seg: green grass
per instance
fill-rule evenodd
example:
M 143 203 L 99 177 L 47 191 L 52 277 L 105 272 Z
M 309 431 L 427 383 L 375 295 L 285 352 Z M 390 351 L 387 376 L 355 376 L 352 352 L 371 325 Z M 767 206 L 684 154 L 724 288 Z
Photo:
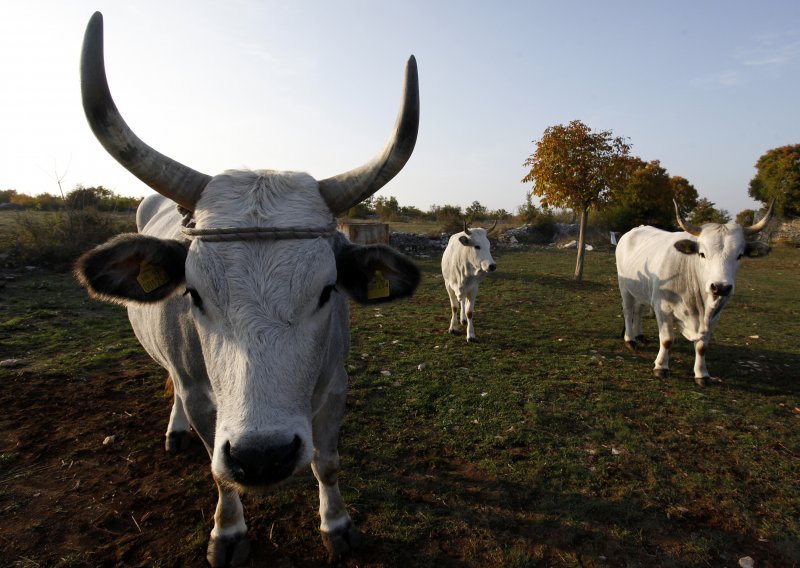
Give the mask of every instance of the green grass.
M 682 336 L 675 342 L 671 364 L 673 378 L 664 382 L 651 376 L 656 341 L 634 356 L 623 349 L 621 311 L 612 252 L 588 253 L 583 282 L 573 282 L 575 252 L 537 248 L 518 251 L 493 250 L 499 269 L 480 285 L 475 321 L 479 344 L 448 334 L 449 306 L 436 258 L 419 261 L 424 279 L 413 299 L 379 307 L 351 307 L 352 348 L 347 364 L 352 383 L 341 434 L 342 490 L 353 516 L 369 539 L 362 565 L 412 566 L 735 566 L 741 556 L 753 556 L 757 566 L 788 566 L 800 564 L 800 388 L 798 384 L 800 321 L 800 251 L 778 247 L 768 258 L 744 261 L 736 291 L 718 326 L 706 357 L 710 372 L 724 381 L 721 386 L 700 389 L 692 380 L 693 348 Z M 66 274 L 17 282 L 0 315 L 0 358 L 25 358 L 28 372 L 77 374 L 142 364 L 143 358 L 121 308 L 90 301 Z M 264 507 L 286 520 L 298 506 L 315 508 L 315 491 L 307 478 L 268 498 Z M 301 551 L 317 541 L 314 526 L 299 525 L 286 539 Z M 205 529 L 187 528 L 185 543 L 203 548 Z M 645 322 L 645 334 L 656 340 L 653 318 Z M 203 481 L 189 480 L 187 489 L 204 492 Z M 253 530 L 272 531 L 267 518 Z M 276 532 L 290 528 L 278 522 Z

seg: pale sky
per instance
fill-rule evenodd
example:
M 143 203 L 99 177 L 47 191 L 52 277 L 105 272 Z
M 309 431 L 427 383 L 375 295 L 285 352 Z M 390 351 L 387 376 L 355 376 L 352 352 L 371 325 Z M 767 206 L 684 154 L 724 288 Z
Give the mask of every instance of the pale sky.
M 378 194 L 427 210 L 432 204 L 468 205 L 476 199 L 489 208 L 516 211 L 530 186 L 520 181 L 527 171 L 522 165 L 547 127 L 579 119 L 595 130 L 608 130 L 629 140 L 634 154 L 647 161 L 658 159 L 671 175 L 685 176 L 703 196 L 733 214 L 755 205 L 746 193 L 758 157 L 773 147 L 800 143 L 800 1 L 761 1 L 461 1 L 439 0 L 367 1 L 175 0 L 171 1 L 1 0 L 0 5 L 0 187 L 30 194 L 58 192 L 55 176 L 63 176 L 64 187 L 102 185 L 124 195 L 146 196 L 152 191 L 116 163 L 95 140 L 85 120 L 79 99 L 79 53 L 86 24 L 95 9 L 104 13 L 106 64 L 112 93 L 125 120 L 142 139 L 161 152 L 211 176 L 231 168 L 303 170 L 321 179 L 362 164 L 381 149 L 393 126 L 400 98 L 404 64 L 411 53 L 418 59 L 422 119 L 416 149 L 405 169 Z

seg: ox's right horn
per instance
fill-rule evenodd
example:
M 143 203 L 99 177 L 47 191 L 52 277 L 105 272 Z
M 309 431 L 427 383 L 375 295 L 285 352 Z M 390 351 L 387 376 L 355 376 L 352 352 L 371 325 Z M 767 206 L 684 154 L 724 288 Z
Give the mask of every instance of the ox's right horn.
M 211 178 L 161 154 L 147 145 L 135 135 L 122 118 L 111 96 L 105 71 L 103 43 L 103 20 L 101 12 L 95 12 L 88 23 L 84 38 L 81 60 L 81 85 L 83 105 L 86 117 L 94 134 L 110 155 L 134 175 L 154 190 L 189 210 L 193 210 L 203 190 Z
M 673 199 L 677 220 L 680 227 L 686 232 L 693 235 L 698 236 L 700 235 L 702 229 L 694 225 L 690 224 L 684 220 L 680 212 L 677 202 Z
M 404 166 L 412 154 L 417 137 L 419 121 L 419 98 L 418 77 L 416 61 L 413 55 L 409 58 L 406 68 L 402 101 L 393 132 L 382 151 L 369 162 L 357 168 L 319 182 L 319 189 L 324 199 L 333 213 L 337 216 L 374 194 L 397 174 Z
M 471 235 L 471 233 L 467 226 L 467 224 L 466 220 L 464 220 L 463 225 L 463 232 L 467 235 Z
M 765 228 L 773 216 L 775 203 L 775 198 L 773 198 L 767 211 L 763 218 L 757 223 L 751 226 L 747 227 L 743 227 L 744 235 L 751 235 L 759 232 Z

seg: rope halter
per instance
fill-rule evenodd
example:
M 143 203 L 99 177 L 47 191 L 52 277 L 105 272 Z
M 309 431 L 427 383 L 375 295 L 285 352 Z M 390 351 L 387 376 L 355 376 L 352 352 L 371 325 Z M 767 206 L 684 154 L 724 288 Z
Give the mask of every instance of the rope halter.
M 333 236 L 337 232 L 335 223 L 324 227 L 308 228 L 289 227 L 285 228 L 259 227 L 223 228 L 199 229 L 192 227 L 183 227 L 182 232 L 188 239 L 200 239 L 213 242 L 294 239 L 308 239 Z

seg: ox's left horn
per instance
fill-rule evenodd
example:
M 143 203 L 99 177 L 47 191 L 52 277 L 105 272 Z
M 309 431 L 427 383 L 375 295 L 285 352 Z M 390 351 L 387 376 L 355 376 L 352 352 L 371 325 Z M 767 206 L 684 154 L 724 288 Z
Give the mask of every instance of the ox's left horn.
M 409 59 L 406 67 L 402 101 L 393 132 L 382 151 L 369 162 L 357 168 L 319 182 L 320 192 L 331 210 L 337 216 L 374 194 L 397 174 L 404 166 L 412 154 L 417 137 L 419 121 L 419 98 L 418 77 L 416 61 L 413 55 Z
M 493 232 L 497 226 L 497 222 L 498 222 L 495 218 L 493 225 L 487 231 L 487 235 Z
M 757 223 L 751 226 L 747 227 L 743 227 L 744 235 L 751 235 L 759 232 L 765 228 L 773 216 L 775 203 L 775 199 L 773 198 L 767 211 L 763 218 Z
M 94 134 L 110 155 L 134 175 L 151 188 L 189 210 L 193 210 L 203 190 L 211 178 L 161 154 L 146 144 L 135 135 L 122 118 L 111 96 L 105 71 L 103 41 L 103 21 L 101 12 L 95 12 L 87 25 L 81 57 L 81 85 L 83 105 L 86 117 Z
M 702 229 L 694 225 L 690 224 L 684 220 L 680 212 L 677 202 L 673 199 L 677 220 L 680 227 L 686 232 L 693 235 L 698 236 L 700 235 Z

